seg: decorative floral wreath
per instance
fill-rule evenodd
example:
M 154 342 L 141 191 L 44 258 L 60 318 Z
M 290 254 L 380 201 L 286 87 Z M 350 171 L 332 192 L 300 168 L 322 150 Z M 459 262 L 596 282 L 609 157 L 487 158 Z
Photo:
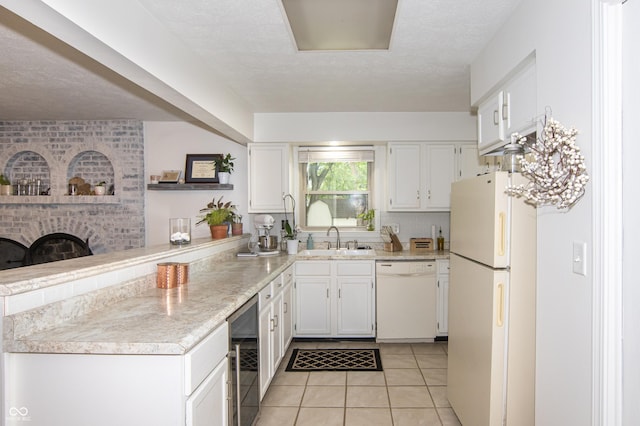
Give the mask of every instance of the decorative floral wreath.
M 522 145 L 534 156 L 532 162 L 523 156 L 519 156 L 522 175 L 531 180 L 526 184 L 508 187 L 506 191 L 509 196 L 525 197 L 526 202 L 537 206 L 548 205 L 556 205 L 559 210 L 572 207 L 585 193 L 585 187 L 589 179 L 584 162 L 584 158 L 579 149 L 575 144 L 577 130 L 573 128 L 567 129 L 554 119 L 550 117 L 545 123 L 542 133 L 534 142 L 527 141 L 526 137 L 516 134 L 512 135 L 518 144 Z

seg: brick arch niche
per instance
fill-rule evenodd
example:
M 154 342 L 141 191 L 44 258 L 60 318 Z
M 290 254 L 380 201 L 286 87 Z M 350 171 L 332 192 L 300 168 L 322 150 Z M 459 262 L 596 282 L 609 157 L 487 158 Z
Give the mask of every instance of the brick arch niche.
M 113 193 L 115 186 L 114 178 L 115 176 L 113 164 L 105 154 L 94 150 L 87 150 L 79 153 L 71 160 L 67 172 L 67 181 L 74 177 L 81 177 L 88 184 L 92 187 L 105 181 L 107 189 L 113 188 L 109 193 Z
M 14 186 L 14 191 L 23 191 L 27 183 L 35 182 L 39 182 L 39 192 L 46 192 L 51 185 L 50 165 L 42 155 L 36 152 L 29 150 L 17 152 L 9 159 L 6 165 L 4 175 L 8 177 Z M 30 194 L 34 196 L 39 194 Z

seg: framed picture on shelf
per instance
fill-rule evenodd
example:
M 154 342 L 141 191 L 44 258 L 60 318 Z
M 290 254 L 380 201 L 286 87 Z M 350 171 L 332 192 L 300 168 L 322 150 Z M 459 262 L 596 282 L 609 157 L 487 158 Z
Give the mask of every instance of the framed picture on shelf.
M 165 170 L 167 171 L 163 171 L 160 178 L 159 183 L 178 183 L 179 179 L 180 179 L 181 171 L 179 170 Z
M 218 162 L 223 158 L 222 154 L 186 154 L 185 183 L 219 183 L 219 178 L 218 173 L 219 169 Z

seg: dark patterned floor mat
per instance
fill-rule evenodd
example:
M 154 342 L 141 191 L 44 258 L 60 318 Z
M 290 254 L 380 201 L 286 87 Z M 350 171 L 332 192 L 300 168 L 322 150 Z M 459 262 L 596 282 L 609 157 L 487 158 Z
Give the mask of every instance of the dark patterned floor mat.
M 292 355 L 286 368 L 286 371 L 383 371 L 380 356 L 379 349 L 294 349 Z

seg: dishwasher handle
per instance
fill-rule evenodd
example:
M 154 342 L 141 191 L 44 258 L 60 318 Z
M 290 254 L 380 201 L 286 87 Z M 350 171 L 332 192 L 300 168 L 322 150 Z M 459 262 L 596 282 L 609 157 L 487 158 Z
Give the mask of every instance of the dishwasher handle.
M 428 276 L 432 276 L 436 274 L 432 272 L 408 273 L 389 273 L 379 272 L 378 271 L 377 276 L 392 277 L 415 277 Z

